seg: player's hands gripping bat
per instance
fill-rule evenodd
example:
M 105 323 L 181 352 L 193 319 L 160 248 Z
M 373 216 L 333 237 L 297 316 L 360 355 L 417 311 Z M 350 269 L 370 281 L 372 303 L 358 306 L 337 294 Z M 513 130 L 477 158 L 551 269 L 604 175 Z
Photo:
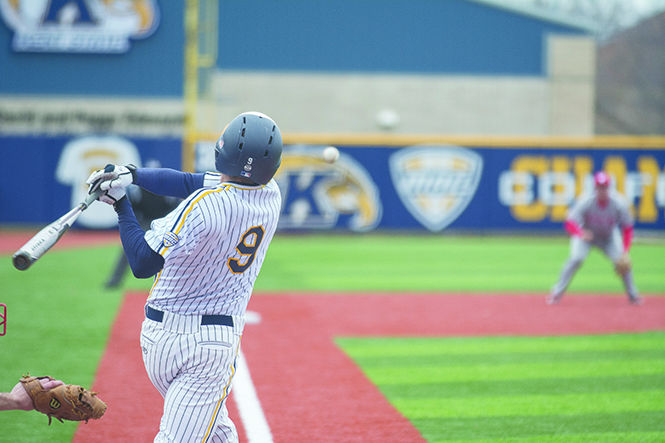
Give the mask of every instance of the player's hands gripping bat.
M 107 164 L 105 168 L 94 171 L 88 178 L 85 183 L 89 185 L 89 194 L 100 190 L 105 192 L 99 196 L 99 200 L 112 206 L 125 195 L 125 188 L 133 183 L 134 177 L 135 166 L 130 164 L 126 166 Z
M 74 223 L 83 211 L 88 208 L 90 204 L 98 198 L 104 191 L 99 190 L 90 195 L 82 202 L 64 215 L 42 229 L 17 251 L 15 253 L 12 258 L 13 263 L 16 269 L 21 270 L 26 270 L 52 247 L 67 231 Z

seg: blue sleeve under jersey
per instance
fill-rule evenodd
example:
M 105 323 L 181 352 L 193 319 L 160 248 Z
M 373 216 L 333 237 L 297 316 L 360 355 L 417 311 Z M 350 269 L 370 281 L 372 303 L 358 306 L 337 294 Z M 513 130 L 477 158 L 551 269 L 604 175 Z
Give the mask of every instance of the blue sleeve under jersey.
M 152 276 L 159 272 L 164 266 L 164 258 L 150 247 L 144 238 L 145 233 L 139 224 L 135 216 L 129 199 L 125 197 L 116 203 L 114 207 L 118 215 L 118 222 L 121 241 L 130 266 L 135 277 L 140 278 L 147 278 Z
M 156 194 L 176 197 L 181 198 L 185 198 L 198 189 L 204 186 L 204 173 L 188 173 L 166 168 L 139 168 L 135 170 L 134 183 L 144 189 Z

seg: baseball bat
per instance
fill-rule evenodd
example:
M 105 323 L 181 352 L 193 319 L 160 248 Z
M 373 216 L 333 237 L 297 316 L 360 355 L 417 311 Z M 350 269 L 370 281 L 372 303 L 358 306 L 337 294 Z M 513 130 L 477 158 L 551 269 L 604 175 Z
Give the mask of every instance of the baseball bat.
M 67 231 L 74 223 L 83 211 L 88 208 L 91 203 L 104 191 L 97 191 L 88 196 L 84 201 L 59 218 L 42 229 L 27 242 L 18 250 L 14 254 L 12 259 L 14 267 L 19 270 L 26 270 L 36 261 L 48 251 Z

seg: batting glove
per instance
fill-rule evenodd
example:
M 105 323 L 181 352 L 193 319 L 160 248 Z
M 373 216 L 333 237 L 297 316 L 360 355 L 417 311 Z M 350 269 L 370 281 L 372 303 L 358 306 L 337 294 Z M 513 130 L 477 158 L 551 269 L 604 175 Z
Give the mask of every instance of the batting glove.
M 98 190 L 105 191 L 116 189 L 123 189 L 133 183 L 134 179 L 134 175 L 136 168 L 134 165 L 130 165 L 124 166 L 108 164 L 105 168 L 94 171 L 88 178 L 85 183 L 89 185 L 88 192 L 90 195 Z
M 125 196 L 126 194 L 125 188 L 119 188 L 114 188 L 104 191 L 98 198 L 99 201 L 103 202 L 112 206 Z

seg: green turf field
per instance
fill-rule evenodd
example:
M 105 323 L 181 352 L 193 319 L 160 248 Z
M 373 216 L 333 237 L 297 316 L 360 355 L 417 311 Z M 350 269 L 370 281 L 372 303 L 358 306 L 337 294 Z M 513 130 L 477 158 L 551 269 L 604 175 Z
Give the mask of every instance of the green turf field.
M 103 353 L 111 324 L 121 301 L 122 290 L 107 291 L 103 287 L 104 279 L 109 272 L 116 255 L 117 248 L 106 247 L 83 250 L 51 251 L 27 271 L 17 271 L 12 267 L 9 254 L 1 257 L 5 266 L 0 266 L 0 280 L 3 286 L 0 302 L 7 305 L 7 334 L 0 338 L 0 353 L 2 360 L 0 367 L 0 390 L 9 391 L 21 375 L 30 370 L 34 376 L 49 374 L 75 384 L 90 386 L 98 363 Z M 15 442 L 42 442 L 45 434 L 44 428 L 48 428 L 49 442 L 70 442 L 77 425 L 73 422 L 60 423 L 56 419 L 51 426 L 47 427 L 48 418 L 36 412 L 7 411 L 0 413 L 0 441 Z
M 276 290 L 351 290 L 428 291 L 535 292 L 546 293 L 555 282 L 568 254 L 568 239 L 563 237 L 459 237 L 436 235 L 408 236 L 367 235 L 341 236 L 277 236 L 271 247 L 255 289 Z M 636 284 L 643 293 L 665 293 L 665 243 L 636 244 L 630 253 L 634 263 Z M 593 250 L 570 286 L 570 291 L 605 293 L 623 293 L 621 281 L 613 274 L 612 263 L 597 250 Z
M 436 338 L 341 338 L 336 341 L 358 364 L 395 407 L 409 419 L 429 442 L 458 441 L 589 441 L 665 442 L 665 332 L 650 333 L 594 336 L 544 337 Z
M 317 236 L 276 235 L 256 286 L 257 291 L 475 291 L 503 293 L 522 292 L 546 293 L 555 280 L 568 252 L 568 243 L 564 237 L 532 238 L 484 237 L 355 235 Z M 9 391 L 19 376 L 29 370 L 34 374 L 51 374 L 82 385 L 91 383 L 124 291 L 133 289 L 148 291 L 151 279 L 138 280 L 128 275 L 120 288 L 109 290 L 104 287 L 120 251 L 119 244 L 78 250 L 52 250 L 26 272 L 14 270 L 9 254 L 0 255 L 1 302 L 8 306 L 7 335 L 0 337 L 0 390 Z M 665 246 L 661 244 L 637 244 L 632 251 L 637 285 L 643 293 L 665 294 Z M 572 283 L 571 291 L 622 294 L 620 280 L 613 275 L 610 263 L 594 250 Z M 0 416 L 1 441 L 42 441 L 46 418 L 37 413 L 3 412 Z M 76 423 L 54 423 L 49 430 L 50 442 L 70 442 Z

